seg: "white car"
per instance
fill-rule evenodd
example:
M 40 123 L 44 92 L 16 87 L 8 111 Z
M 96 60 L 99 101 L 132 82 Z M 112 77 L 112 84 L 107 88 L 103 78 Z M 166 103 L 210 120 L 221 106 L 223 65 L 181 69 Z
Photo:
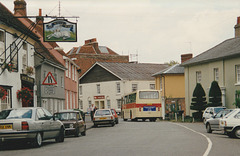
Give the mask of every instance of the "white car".
M 220 120 L 220 127 L 224 129 L 224 133 L 228 135 L 230 137 L 235 137 L 240 139 L 240 109 L 234 109 L 234 110 L 225 116 Z
M 23 107 L 25 108 L 20 108 L 4 110 L 0 112 L 0 142 L 11 141 L 11 140 L 16 141 L 18 140 L 30 142 L 32 143 L 34 147 L 39 147 L 42 145 L 42 141 L 44 140 L 51 139 L 55 139 L 57 143 L 58 142 L 63 142 L 64 140 L 64 134 L 65 130 L 64 126 L 62 122 L 58 120 L 55 120 L 51 113 L 46 110 L 46 109 L 39 107 L 33 108 L 35 107 Z
M 111 109 L 98 109 L 97 111 L 96 109 L 93 119 L 94 127 L 97 127 L 99 125 L 104 125 L 109 124 L 113 126 L 115 125 L 115 118 L 112 113 Z
M 226 107 L 225 107 L 219 106 L 221 107 L 208 107 L 204 110 L 202 118 L 205 125 L 207 119 L 209 119 L 216 115 L 218 112 L 224 109 L 226 109 Z

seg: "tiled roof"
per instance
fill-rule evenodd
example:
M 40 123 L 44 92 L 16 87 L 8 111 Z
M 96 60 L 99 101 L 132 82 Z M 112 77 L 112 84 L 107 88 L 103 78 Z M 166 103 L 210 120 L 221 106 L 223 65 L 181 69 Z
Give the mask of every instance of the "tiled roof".
M 208 50 L 193 58 L 181 64 L 183 66 L 188 66 L 193 65 L 210 62 L 224 59 L 233 58 L 237 56 L 238 57 L 240 57 L 240 38 L 238 37 L 239 38 L 234 38 L 226 40 L 223 42 Z
M 154 74 L 152 75 L 155 76 L 159 75 L 172 74 L 184 74 L 184 67 L 180 66 L 179 64 L 175 64 L 175 65 L 169 67 Z
M 95 63 L 97 64 L 104 68 L 115 75 L 116 76 L 123 80 L 154 80 L 154 77 L 152 77 L 153 74 L 160 70 L 162 70 L 168 67 L 168 65 L 164 64 L 157 64 L 139 63 L 114 63 L 100 62 Z
M 74 47 L 67 53 L 67 55 L 80 54 L 85 54 L 83 53 L 92 54 L 98 54 L 92 45 L 82 45 L 84 46 Z M 109 48 L 105 46 L 100 46 L 98 47 L 100 51 L 100 56 L 101 54 L 103 55 L 107 54 L 114 55 L 118 55 L 117 53 L 113 51 Z
M 28 36 L 29 36 L 33 39 L 37 41 L 39 41 L 39 37 L 32 32 L 21 22 L 16 18 L 14 16 L 1 2 L 0 4 L 0 21 L 12 26 L 15 29 L 23 33 L 24 34 L 28 34 Z

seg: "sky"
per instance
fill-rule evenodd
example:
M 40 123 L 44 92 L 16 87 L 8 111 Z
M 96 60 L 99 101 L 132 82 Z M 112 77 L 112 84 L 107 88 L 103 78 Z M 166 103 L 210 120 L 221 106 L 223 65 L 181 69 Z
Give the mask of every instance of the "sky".
M 224 41 L 225 40 L 234 37 L 234 27 L 237 21 L 237 17 L 240 16 L 240 0 L 60 0 L 60 16 L 70 17 L 77 16 L 80 18 L 68 18 L 72 22 L 77 22 L 78 30 L 78 42 L 57 42 L 67 53 L 73 47 L 82 46 L 87 39 L 96 38 L 100 46 L 106 46 L 121 55 L 129 55 L 130 61 L 137 61 L 141 63 L 166 63 L 172 60 L 180 63 L 182 54 L 192 53 L 194 57 Z M 59 16 L 59 0 L 25 0 L 27 3 L 27 16 L 37 16 L 41 7 L 43 15 L 54 16 Z M 13 12 L 14 5 L 12 0 L 0 0 L 0 2 Z M 49 22 L 51 19 L 45 19 L 45 22 Z

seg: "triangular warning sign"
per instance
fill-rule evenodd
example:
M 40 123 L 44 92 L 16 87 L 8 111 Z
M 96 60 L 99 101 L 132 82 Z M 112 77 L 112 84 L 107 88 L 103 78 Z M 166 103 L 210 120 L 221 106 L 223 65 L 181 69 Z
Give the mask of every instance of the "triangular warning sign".
M 43 85 L 57 85 L 57 83 L 51 72 L 49 72 L 45 78 L 42 84 Z

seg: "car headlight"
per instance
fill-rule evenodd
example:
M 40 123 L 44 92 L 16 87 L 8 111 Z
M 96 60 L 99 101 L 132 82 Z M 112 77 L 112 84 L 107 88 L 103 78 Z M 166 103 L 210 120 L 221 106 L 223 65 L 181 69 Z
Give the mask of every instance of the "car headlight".
M 70 128 L 74 128 L 74 125 L 72 124 L 70 124 Z

